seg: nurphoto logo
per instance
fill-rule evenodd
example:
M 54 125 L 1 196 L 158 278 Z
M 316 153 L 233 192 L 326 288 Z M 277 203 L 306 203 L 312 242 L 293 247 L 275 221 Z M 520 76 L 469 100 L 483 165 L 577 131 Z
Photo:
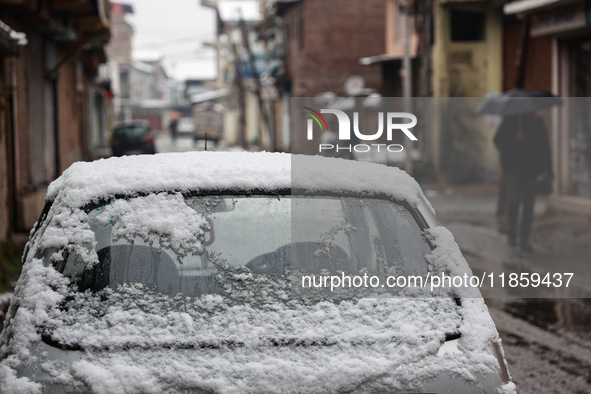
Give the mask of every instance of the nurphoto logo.
M 313 140 L 315 124 L 318 125 L 321 132 L 336 132 L 333 130 L 329 130 L 328 124 L 325 118 L 322 114 L 330 114 L 335 115 L 338 123 L 337 137 L 339 142 L 351 141 L 351 129 L 356 138 L 361 141 L 375 141 L 381 138 L 384 131 L 384 123 L 386 123 L 386 137 L 387 141 L 392 141 L 395 130 L 403 132 L 406 137 L 413 141 L 418 140 L 414 134 L 409 130 L 417 125 L 417 119 L 414 114 L 405 112 L 378 112 L 378 130 L 372 134 L 365 134 L 360 130 L 359 121 L 359 112 L 353 112 L 353 128 L 351 128 L 351 121 L 348 114 L 343 111 L 335 109 L 321 109 L 319 112 L 309 107 L 302 107 L 304 114 L 310 117 L 307 121 L 307 140 Z M 332 150 L 343 151 L 367 152 L 373 149 L 379 151 L 384 148 L 389 152 L 401 152 L 404 148 L 401 144 L 369 143 L 342 145 L 330 143 L 321 143 L 319 146 L 319 152 Z M 401 119 L 411 120 L 409 122 L 400 122 Z

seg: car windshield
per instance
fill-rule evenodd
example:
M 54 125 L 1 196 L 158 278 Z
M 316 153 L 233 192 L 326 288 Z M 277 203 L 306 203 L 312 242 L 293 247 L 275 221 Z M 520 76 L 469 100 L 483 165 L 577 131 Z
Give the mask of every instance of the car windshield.
M 85 265 L 75 254 L 69 257 L 63 269 L 65 275 L 75 279 L 82 291 L 89 289 L 96 291 L 108 287 L 114 288 L 124 283 L 141 283 L 171 296 L 181 293 L 188 296 L 223 292 L 220 273 L 230 270 L 234 276 L 251 275 L 278 277 L 295 271 L 330 274 L 345 272 L 349 274 L 369 273 L 377 275 L 408 274 L 426 274 L 428 266 L 425 256 L 431 249 L 411 212 L 402 204 L 383 199 L 325 196 L 321 197 L 299 196 L 206 196 L 186 197 L 172 193 L 159 193 L 146 196 L 115 200 L 88 213 L 88 222 L 95 235 L 99 264 Z

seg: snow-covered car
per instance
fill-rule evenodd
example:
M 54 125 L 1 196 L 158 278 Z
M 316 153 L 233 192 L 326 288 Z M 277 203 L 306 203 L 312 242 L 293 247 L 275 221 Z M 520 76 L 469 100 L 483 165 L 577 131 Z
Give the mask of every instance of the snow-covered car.
M 451 234 L 439 222 L 417 183 L 402 170 L 379 165 L 332 158 L 266 153 L 189 152 L 115 158 L 73 165 L 48 188 L 45 208 L 33 231 L 23 259 L 24 263 L 0 340 L 0 392 L 97 392 L 102 393 L 227 392 L 512 392 L 515 388 L 508 375 L 499 337 L 478 289 L 408 286 L 387 279 L 472 274 Z M 359 285 L 358 281 L 369 277 L 369 284 Z M 337 287 L 334 277 L 345 281 Z

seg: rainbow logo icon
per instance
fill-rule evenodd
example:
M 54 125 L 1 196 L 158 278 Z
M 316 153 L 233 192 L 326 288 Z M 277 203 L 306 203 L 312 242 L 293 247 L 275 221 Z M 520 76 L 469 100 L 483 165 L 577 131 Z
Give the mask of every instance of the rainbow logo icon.
M 327 131 L 328 129 L 327 123 L 323 116 L 317 111 L 311 108 L 307 107 L 301 107 L 305 110 L 302 113 L 309 116 L 316 121 L 322 131 Z M 310 129 L 309 132 L 311 131 Z

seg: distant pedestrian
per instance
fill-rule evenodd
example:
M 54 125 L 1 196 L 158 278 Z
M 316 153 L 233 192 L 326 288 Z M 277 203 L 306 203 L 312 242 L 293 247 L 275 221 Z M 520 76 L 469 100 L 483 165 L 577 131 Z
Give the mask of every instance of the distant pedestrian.
M 536 187 L 536 179 L 543 174 L 551 179 L 553 177 L 551 156 L 547 131 L 543 120 L 532 112 L 505 117 L 494 138 L 494 142 L 500 152 L 501 164 L 504 173 L 507 203 L 508 231 L 508 242 L 513 247 L 517 247 L 517 227 L 520 205 L 522 210 L 519 244 L 522 251 L 531 252 L 532 248 L 529 243 L 529 237 L 533 221 Z
M 172 140 L 175 141 L 177 137 L 178 125 L 178 119 L 176 118 L 170 120 L 169 127 L 171 135 Z

